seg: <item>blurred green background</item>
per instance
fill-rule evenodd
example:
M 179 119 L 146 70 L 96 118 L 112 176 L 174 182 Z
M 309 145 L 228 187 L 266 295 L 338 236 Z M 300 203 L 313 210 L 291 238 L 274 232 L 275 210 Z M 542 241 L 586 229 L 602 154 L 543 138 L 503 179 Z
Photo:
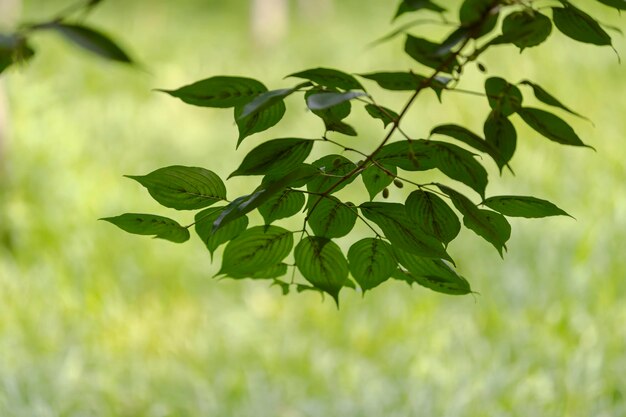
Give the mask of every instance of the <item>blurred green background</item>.
M 143 174 L 165 165 L 205 166 L 225 178 L 249 150 L 263 140 L 281 136 L 308 137 L 321 133 L 321 122 L 306 112 L 300 97 L 289 98 L 287 119 L 276 128 L 247 139 L 235 153 L 236 134 L 230 111 L 192 107 L 150 89 L 176 87 L 217 74 L 259 77 L 272 89 L 294 84 L 284 75 L 320 65 L 356 72 L 409 69 L 414 64 L 402 54 L 401 39 L 370 49 L 365 45 L 388 32 L 395 2 L 340 0 L 325 9 L 303 1 L 292 5 L 288 28 L 279 43 L 263 42 L 251 30 L 248 1 L 106 1 L 87 21 L 113 35 L 145 65 L 146 70 L 134 70 L 91 57 L 50 35 L 34 40 L 39 53 L 30 65 L 1 76 L 8 97 L 9 135 L 4 141 L 0 185 L 0 417 L 349 416 L 626 416 L 626 168 L 624 147 L 626 72 L 611 50 L 576 43 L 557 33 L 542 47 L 519 54 L 515 48 L 493 49 L 483 60 L 490 73 L 517 81 L 525 77 L 538 82 L 568 105 L 590 117 L 596 125 L 564 116 L 596 151 L 557 146 L 519 124 L 519 150 L 512 163 L 518 176 L 500 176 L 491 164 L 489 194 L 533 195 L 551 200 L 576 217 L 513 221 L 513 236 L 504 260 L 486 243 L 467 230 L 449 249 L 479 296 L 451 297 L 392 281 L 365 296 L 343 290 L 341 311 L 315 293 L 283 295 L 265 282 L 212 280 L 220 261 L 213 262 L 197 237 L 183 246 L 127 234 L 96 219 L 128 212 L 165 214 L 189 224 L 191 213 L 165 211 L 138 185 L 121 175 Z M 419 138 L 440 122 L 457 122 L 480 132 L 488 108 L 484 98 L 448 93 L 441 105 L 427 93 L 415 107 L 405 128 Z M 362 134 L 345 142 L 368 151 L 381 138 L 381 127 L 356 108 L 349 121 Z M 61 0 L 24 0 L 21 20 L 44 20 L 69 3 Z M 624 18 L 602 6 L 579 2 L 602 14 L 603 21 L 624 27 Z M 255 187 L 256 179 L 229 181 L 230 198 Z M 371 89 L 381 103 L 397 108 L 406 96 L 381 92 Z M 485 76 L 470 69 L 463 86 L 480 91 Z M 616 33 L 615 48 L 626 57 L 626 41 Z M 442 29 L 425 25 L 422 33 L 435 37 Z M 392 199 L 403 199 L 401 191 L 392 189 Z M 355 184 L 354 197 L 365 191 Z

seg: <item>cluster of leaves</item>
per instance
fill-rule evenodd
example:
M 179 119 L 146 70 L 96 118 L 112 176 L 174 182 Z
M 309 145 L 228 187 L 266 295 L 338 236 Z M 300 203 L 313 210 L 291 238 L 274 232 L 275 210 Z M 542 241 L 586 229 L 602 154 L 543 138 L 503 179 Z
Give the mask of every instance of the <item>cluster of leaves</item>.
M 536 218 L 567 214 L 551 202 L 533 197 L 508 195 L 486 197 L 487 172 L 478 154 L 489 156 L 502 171 L 509 166 L 517 145 L 517 131 L 510 119 L 516 115 L 539 134 L 559 144 L 587 147 L 566 121 L 550 111 L 524 105 L 527 92 L 548 107 L 579 116 L 539 85 L 529 79 L 514 83 L 496 76 L 486 76 L 483 95 L 490 106 L 481 135 L 455 123 L 435 126 L 427 139 L 414 138 L 402 128 L 403 119 L 422 91 L 431 90 L 441 98 L 447 91 L 456 90 L 465 66 L 473 64 L 486 71 L 476 59 L 489 48 L 510 44 L 522 50 L 544 43 L 555 28 L 573 40 L 598 45 L 611 45 L 611 37 L 595 19 L 567 0 L 557 0 L 554 7 L 539 7 L 531 0 L 464 0 L 457 13 L 459 23 L 444 40 L 435 41 L 405 33 L 404 50 L 417 64 L 409 71 L 381 72 L 354 75 L 331 68 L 314 68 L 289 75 L 301 81 L 290 88 L 271 90 L 255 79 L 217 75 L 174 90 L 160 90 L 191 105 L 218 108 L 232 108 L 239 133 L 237 145 L 250 136 L 276 126 L 286 111 L 285 98 L 301 93 L 309 110 L 322 120 L 325 133 L 317 138 L 279 138 L 265 141 L 249 152 L 230 176 L 261 176 L 260 184 L 248 194 L 228 200 L 226 186 L 217 174 L 201 167 L 169 166 L 142 176 L 133 176 L 160 205 L 179 210 L 199 210 L 192 225 L 183 226 L 170 218 L 146 214 L 128 214 L 104 219 L 131 233 L 149 235 L 179 243 L 189 239 L 192 226 L 212 255 L 219 246 L 225 244 L 219 276 L 270 280 L 288 292 L 290 288 L 316 290 L 329 294 L 337 302 L 341 288 L 359 286 L 364 293 L 391 278 L 418 284 L 438 292 L 461 295 L 472 292 L 469 282 L 455 271 L 455 263 L 446 248 L 457 237 L 463 225 L 494 246 L 501 256 L 512 231 L 506 217 Z M 354 104 L 363 105 L 367 114 L 383 123 L 380 143 L 368 153 L 328 137 L 330 133 L 356 137 L 358 131 L 346 122 Z M 379 104 L 361 82 L 373 82 L 384 90 L 405 92 L 409 98 L 398 112 Z M 411 13 L 438 13 L 449 24 L 444 7 L 429 0 L 402 0 L 395 16 Z M 336 193 L 360 178 L 368 192 L 358 204 L 339 200 Z M 452 180 L 452 184 L 414 182 L 405 172 L 437 170 Z M 390 184 L 415 187 L 403 203 L 386 201 Z M 351 243 L 345 255 L 336 239 L 343 239 L 346 248 L 356 222 L 362 222 L 372 234 Z M 333 143 L 341 154 L 328 154 L 314 161 L 307 160 L 317 142 Z M 294 232 L 276 224 L 281 220 L 301 215 L 304 226 Z M 265 221 L 263 225 L 250 225 L 248 215 L 256 209 Z M 625 0 L 598 0 L 604 4 L 625 10 Z M 403 33 L 406 26 L 389 37 Z M 354 154 L 354 161 L 343 154 Z
M 35 50 L 31 44 L 31 39 L 34 35 L 44 32 L 55 32 L 71 43 L 86 51 L 106 59 L 131 65 L 133 61 L 121 47 L 106 35 L 97 30 L 78 22 L 103 1 L 101 0 L 87 0 L 71 6 L 49 21 L 21 25 L 19 29 L 12 33 L 0 33 L 0 73 L 11 66 L 28 62 L 35 54 Z

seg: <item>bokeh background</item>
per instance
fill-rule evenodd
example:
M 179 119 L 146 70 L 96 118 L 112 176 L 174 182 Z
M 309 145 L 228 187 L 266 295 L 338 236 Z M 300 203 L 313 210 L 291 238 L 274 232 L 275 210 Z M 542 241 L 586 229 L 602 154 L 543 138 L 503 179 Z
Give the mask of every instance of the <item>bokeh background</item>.
M 292 1 L 285 19 L 269 15 L 254 23 L 254 9 L 248 1 L 109 0 L 88 17 L 89 23 L 115 36 L 144 66 L 140 71 L 93 58 L 50 35 L 34 39 L 39 55 L 27 66 L 1 75 L 6 110 L 0 180 L 0 417 L 349 416 L 626 416 L 626 153 L 624 149 L 626 72 L 613 51 L 572 42 L 556 32 L 544 46 L 519 54 L 515 48 L 493 49 L 483 60 L 491 75 L 536 81 L 596 124 L 561 114 L 596 151 L 558 146 L 524 127 L 518 118 L 519 150 L 512 163 L 518 175 L 500 175 L 491 165 L 488 193 L 532 195 L 551 200 L 576 217 L 513 221 L 513 234 L 506 259 L 468 230 L 449 249 L 476 292 L 476 296 L 452 297 L 390 281 L 365 296 L 343 290 L 341 309 L 313 292 L 283 296 L 266 282 L 211 279 L 219 267 L 219 255 L 213 263 L 198 237 L 183 245 L 126 234 L 97 218 L 129 212 L 147 212 L 172 216 L 182 223 L 191 223 L 192 214 L 162 210 L 137 183 L 121 177 L 175 164 L 207 167 L 225 178 L 249 150 L 263 140 L 281 136 L 310 137 L 321 133 L 321 122 L 306 112 L 300 97 L 289 98 L 286 120 L 274 129 L 250 138 L 235 152 L 237 132 L 230 111 L 192 107 L 151 89 L 174 88 L 214 75 L 242 75 L 260 78 L 272 89 L 294 84 L 283 76 L 311 67 L 326 66 L 357 72 L 415 68 L 402 53 L 401 39 L 373 48 L 366 45 L 389 31 L 395 2 L 352 0 Z M 423 138 L 437 123 L 456 122 L 479 132 L 488 111 L 485 98 L 449 93 L 442 104 L 426 93 L 407 119 L 406 130 Z M 381 127 L 356 106 L 350 121 L 361 134 L 345 141 L 367 151 L 381 138 Z M 23 0 L 19 21 L 45 20 L 69 3 L 61 0 Z M 591 11 L 600 11 L 603 21 L 624 28 L 624 18 L 595 2 L 577 2 Z M 371 92 L 385 105 L 398 107 L 406 96 L 381 92 L 371 85 Z M 256 185 L 256 179 L 230 180 L 229 195 L 243 194 Z M 485 76 L 470 68 L 463 86 L 480 91 Z M 413 31 L 436 38 L 442 29 L 428 24 Z M 626 58 L 625 38 L 613 32 L 616 50 Z M 403 199 L 401 190 L 392 190 L 392 199 Z M 355 184 L 354 199 L 365 191 Z

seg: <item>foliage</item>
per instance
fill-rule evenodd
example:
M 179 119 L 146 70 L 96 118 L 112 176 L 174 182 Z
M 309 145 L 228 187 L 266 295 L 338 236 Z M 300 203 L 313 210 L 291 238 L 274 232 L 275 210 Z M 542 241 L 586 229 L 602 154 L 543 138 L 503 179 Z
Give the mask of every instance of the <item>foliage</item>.
M 475 151 L 489 156 L 501 170 L 509 166 L 517 145 L 517 131 L 510 118 L 516 115 L 539 134 L 554 142 L 588 148 L 566 121 L 546 110 L 524 106 L 522 87 L 527 87 L 541 103 L 578 115 L 536 83 L 526 80 L 513 83 L 496 76 L 486 77 L 483 94 L 492 109 L 486 117 L 482 136 L 453 123 L 433 127 L 429 138 L 417 139 L 401 128 L 404 117 L 422 93 L 431 90 L 443 100 L 448 91 L 469 92 L 457 88 L 465 67 L 473 64 L 484 70 L 478 59 L 488 48 L 510 44 L 522 50 L 542 44 L 552 34 L 553 26 L 573 40 L 598 45 L 611 45 L 611 38 L 599 22 L 566 0 L 555 2 L 546 15 L 536 2 L 481 0 L 465 0 L 457 13 L 459 22 L 445 39 L 437 41 L 406 34 L 405 53 L 417 62 L 416 70 L 357 75 L 365 81 L 372 81 L 385 90 L 407 92 L 406 105 L 396 111 L 379 104 L 355 76 L 333 68 L 314 68 L 289 75 L 304 81 L 291 87 L 269 91 L 260 81 L 245 77 L 216 76 L 173 90 L 160 90 L 189 104 L 205 107 L 232 108 L 239 131 L 237 145 L 250 136 L 264 131 L 279 123 L 286 111 L 285 98 L 294 94 L 302 94 L 308 108 L 323 121 L 325 133 L 317 139 L 283 138 L 266 141 L 249 152 L 231 176 L 262 176 L 259 186 L 248 194 L 228 201 L 225 186 L 216 174 L 203 168 L 175 166 L 160 169 L 144 176 L 133 176 L 161 205 L 179 210 L 203 210 L 196 215 L 196 223 L 182 228 L 175 220 L 143 214 L 129 214 L 105 219 L 132 233 L 147 234 L 177 242 L 190 238 L 180 230 L 193 226 L 212 254 L 222 243 L 226 245 L 219 275 L 235 278 L 269 279 L 287 292 L 290 288 L 319 290 L 331 295 L 337 301 L 342 287 L 354 287 L 349 273 L 364 291 L 374 288 L 391 277 L 448 294 L 470 294 L 470 284 L 454 270 L 448 247 L 463 225 L 493 245 L 501 256 L 512 231 L 506 217 L 533 218 L 567 214 L 549 201 L 527 196 L 486 196 L 488 177 L 484 162 Z M 380 144 L 369 153 L 330 138 L 331 133 L 357 137 L 357 130 L 345 122 L 355 103 L 363 104 L 368 115 L 383 122 Z M 440 12 L 442 25 L 448 22 L 444 8 L 432 2 L 402 0 L 395 14 Z M 336 193 L 360 177 L 369 194 L 358 204 L 340 200 Z M 118 47 L 99 49 L 92 45 L 114 45 L 95 35 L 90 42 L 74 42 L 105 57 L 125 61 Z M 455 183 L 415 182 L 407 172 L 438 170 Z M 404 203 L 367 200 L 388 198 L 390 185 L 415 187 Z M 306 162 L 316 142 L 335 144 L 342 154 L 329 154 L 310 163 Z M 53 23 L 33 26 L 37 29 L 54 29 L 66 36 L 87 33 L 70 24 Z M 272 223 L 296 216 L 304 206 L 303 227 L 298 230 L 288 230 Z M 352 230 L 358 220 L 371 230 L 372 237 L 363 238 Z M 248 215 L 256 209 L 262 216 L 266 226 L 249 225 Z M 336 239 L 353 239 L 346 257 Z M 291 282 L 280 278 L 293 268 Z M 295 278 L 296 267 L 307 283 Z M 293 265 L 285 262 L 293 250 Z M 226 204 L 219 207 L 209 207 L 220 201 Z M 609 4 L 623 10 L 623 3 Z M 342 153 L 357 155 L 353 161 Z

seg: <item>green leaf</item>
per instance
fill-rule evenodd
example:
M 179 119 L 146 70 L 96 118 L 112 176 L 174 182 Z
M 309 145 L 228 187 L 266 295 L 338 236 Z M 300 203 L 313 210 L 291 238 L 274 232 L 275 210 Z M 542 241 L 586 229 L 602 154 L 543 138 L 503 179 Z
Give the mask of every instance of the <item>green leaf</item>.
M 536 46 L 544 42 L 550 36 L 552 29 L 552 21 L 546 16 L 532 9 L 527 9 L 526 11 L 514 12 L 505 17 L 502 27 L 503 34 L 499 37 L 499 41 L 491 43 L 512 43 L 522 51 L 523 49 Z
M 450 73 L 459 65 L 459 63 L 456 57 L 450 58 L 450 54 L 440 54 L 439 52 L 441 45 L 422 38 L 418 38 L 408 34 L 405 45 L 405 52 L 412 58 L 423 65 L 443 72 Z
M 288 265 L 284 263 L 279 263 L 279 264 L 254 272 L 248 278 L 257 279 L 268 279 L 277 278 L 286 275 L 288 269 Z M 288 283 L 287 286 L 288 289 Z
M 560 8 L 553 7 L 553 20 L 555 25 L 562 33 L 570 38 L 580 42 L 598 45 L 612 45 L 611 37 L 607 32 L 603 30 L 599 23 L 589 15 L 566 1 L 561 3 L 566 7 Z
M 356 136 L 357 134 L 355 130 L 349 125 L 341 121 L 351 113 L 351 104 L 348 100 L 337 105 L 323 109 L 317 110 L 312 110 L 312 113 L 322 119 L 325 125 L 326 131 L 333 131 L 351 136 Z M 305 95 L 305 100 L 308 102 L 309 97 L 325 90 L 309 90 Z
M 16 34 L 6 35 L 0 33 L 0 74 L 11 65 L 28 61 L 30 59 L 34 56 L 34 50 L 29 45 L 26 38 L 23 37 Z
M 213 224 L 227 206 L 221 206 L 219 207 L 211 207 L 199 212 L 195 216 L 195 230 L 197 234 L 204 243 L 212 257 L 216 249 L 221 245 L 233 239 L 243 232 L 248 227 L 248 218 L 243 216 L 214 232 L 213 229 Z
M 321 110 L 329 108 L 359 97 L 366 96 L 368 95 L 363 92 L 350 91 L 342 93 L 330 92 L 324 92 L 311 95 L 307 97 L 307 105 L 310 110 Z
M 170 166 L 158 169 L 144 176 L 133 176 L 127 175 L 127 177 L 135 180 L 145 187 L 153 198 L 163 206 L 180 210 L 193 210 L 206 207 L 226 198 L 226 188 L 221 179 L 214 172 L 198 167 Z
M 342 89 L 343 90 L 355 90 L 357 89 L 364 90 L 363 86 L 351 75 L 335 69 L 323 68 L 315 68 L 288 75 L 287 77 L 295 77 L 309 80 L 315 83 L 325 87 Z
M 391 245 L 380 239 L 369 238 L 365 238 L 353 244 L 348 251 L 349 268 L 350 272 L 361 288 L 364 293 L 368 290 L 376 287 L 391 277 L 397 266 L 396 262 L 393 255 Z
M 371 104 L 366 104 L 365 108 L 369 115 L 374 118 L 382 121 L 385 128 L 390 124 L 399 119 L 399 115 L 395 112 L 385 107 L 377 105 Z
M 418 190 L 411 193 L 407 199 L 405 204 L 408 218 L 423 231 L 436 238 L 447 246 L 459 233 L 461 226 L 456 214 L 443 200 L 434 193 Z
M 348 277 L 348 263 L 339 246 L 330 240 L 322 237 L 309 236 L 303 239 L 296 247 L 294 251 L 295 262 L 299 270 L 305 279 L 315 287 L 329 294 L 335 301 L 338 307 L 339 303 L 338 295 Z
M 406 141 L 393 142 L 386 145 L 372 158 L 377 162 L 386 166 L 395 166 L 407 171 L 422 171 L 435 168 L 435 164 L 432 158 L 432 153 L 430 147 L 424 145 L 425 141 Z
M 446 124 L 435 127 L 431 130 L 430 135 L 436 134 L 443 135 L 456 139 L 470 146 L 479 151 L 486 153 L 491 156 L 494 161 L 500 166 L 501 163 L 503 167 L 506 163 L 500 155 L 498 150 L 490 143 L 471 131 L 461 126 L 452 124 Z
M 312 163 L 312 165 L 320 169 L 323 174 L 312 179 L 307 185 L 308 191 L 316 193 L 320 192 L 323 193 L 332 187 L 345 175 L 356 169 L 356 164 L 343 156 L 331 154 L 323 157 Z M 357 176 L 352 176 L 333 189 L 333 193 L 340 190 L 352 182 Z
M 269 106 L 244 118 L 240 117 L 243 111 L 244 107 L 240 105 L 234 108 L 234 117 L 238 128 L 239 134 L 237 145 L 237 148 L 246 137 L 266 130 L 276 125 L 283 117 L 286 111 L 286 107 L 284 101 L 277 101 Z
M 309 201 L 314 201 L 318 198 L 323 198 L 311 213 L 309 209 L 308 223 L 315 235 L 328 238 L 337 238 L 345 236 L 350 233 L 356 222 L 357 216 L 356 209 L 352 203 L 343 203 L 339 200 L 333 197 L 317 197 L 312 195 Z
M 286 89 L 281 89 L 269 91 L 261 93 L 248 103 L 243 106 L 241 113 L 237 116 L 237 120 L 244 119 L 278 103 L 283 102 L 284 98 L 296 91 L 295 87 Z
M 396 203 L 367 202 L 360 205 L 361 211 L 366 218 L 372 221 L 379 226 L 391 244 L 409 252 L 422 256 L 429 257 L 451 259 L 439 241 L 419 230 L 415 224 L 409 219 L 404 205 Z
M 404 14 L 410 12 L 415 12 L 423 9 L 433 11 L 439 13 L 445 12 L 447 10 L 429 0 L 403 0 L 400 4 L 394 17 L 395 19 Z
M 471 288 L 466 279 L 456 273 L 453 269 L 440 259 L 435 259 L 420 257 L 399 249 L 395 248 L 394 253 L 406 271 L 399 270 L 401 279 L 410 283 L 415 282 L 420 285 L 434 291 L 450 295 L 464 295 L 471 292 Z
M 570 215 L 549 201 L 544 200 L 533 197 L 523 196 L 495 196 L 486 199 L 483 203 L 490 208 L 506 216 L 513 217 L 538 218 L 561 215 L 569 216 Z
M 527 108 L 525 107 L 517 112 L 527 124 L 536 131 L 545 137 L 560 144 L 576 146 L 582 146 L 591 147 L 584 144 L 572 128 L 566 122 L 555 115 L 546 111 L 534 108 Z
M 523 99 L 522 93 L 517 87 L 498 77 L 489 77 L 485 83 L 485 89 L 490 107 L 495 111 L 506 117 L 518 111 L 521 107 Z
M 217 76 L 202 80 L 175 90 L 157 90 L 171 95 L 180 99 L 186 103 L 198 106 L 220 108 L 227 108 L 239 106 L 243 106 L 260 94 L 267 91 L 266 87 L 258 81 L 250 78 L 223 76 Z
M 248 153 L 238 168 L 229 177 L 248 175 L 264 175 L 270 173 L 284 173 L 292 170 L 300 166 L 308 156 L 312 150 L 314 141 L 306 139 L 290 138 L 269 140 L 256 147 Z
M 430 147 L 431 151 L 431 158 L 436 168 L 452 179 L 459 181 L 467 185 L 477 192 L 483 197 L 488 182 L 487 173 L 484 167 L 474 159 L 473 154 L 462 148 L 445 142 L 431 141 L 424 141 L 424 145 Z
M 440 76 L 435 78 L 429 85 L 428 81 L 429 79 L 423 76 L 409 72 L 376 72 L 378 73 L 360 74 L 358 75 L 362 77 L 376 82 L 381 88 L 392 91 L 413 91 L 424 88 L 431 87 L 439 96 L 450 80 L 449 78 Z
M 500 171 L 508 164 L 515 152 L 517 141 L 517 134 L 514 126 L 509 119 L 498 112 L 492 111 L 485 122 L 484 127 L 484 133 L 486 141 L 497 151 L 498 158 L 495 159 Z
M 596 0 L 601 3 L 610 7 L 612 7 L 616 8 L 620 10 L 626 10 L 626 0 Z
M 363 171 L 361 175 L 362 180 L 369 194 L 371 200 L 393 182 L 394 177 L 389 175 L 375 164 L 372 164 Z M 397 170 L 395 166 L 392 165 L 384 167 L 396 176 Z
M 69 41 L 82 48 L 103 58 L 123 63 L 133 64 L 132 60 L 126 52 L 107 36 L 100 32 L 86 26 L 73 24 L 61 23 L 49 23 L 35 26 L 35 29 L 39 29 L 54 30 Z
M 278 193 L 283 192 L 286 188 L 304 181 L 306 183 L 311 178 L 315 177 L 319 172 L 316 168 L 310 165 L 303 164 L 303 165 L 284 175 L 280 176 L 272 176 L 266 180 L 251 194 L 242 196 L 229 203 L 224 210 L 213 224 L 213 232 L 257 208 L 268 201 Z
M 510 237 L 511 232 L 511 228 L 509 224 L 501 214 L 494 212 L 477 208 L 475 204 L 462 194 L 450 188 L 440 184 L 437 184 L 441 191 L 448 195 L 451 199 L 455 207 L 462 213 L 464 225 L 493 245 L 498 251 L 501 256 L 503 256 L 502 248 L 506 250 L 506 243 Z
M 524 80 L 519 83 L 531 87 L 536 98 L 543 103 L 551 106 L 560 108 L 568 112 L 573 115 L 586 119 L 585 117 L 567 107 L 552 95 L 547 92 L 547 91 L 537 84 L 532 82 L 528 80 Z
M 258 210 L 264 219 L 265 224 L 270 224 L 274 221 L 284 218 L 290 217 L 298 213 L 305 203 L 305 195 L 301 192 L 290 190 L 284 190 L 283 192 L 272 196 L 263 204 L 258 207 Z
M 463 26 L 472 29 L 473 37 L 477 38 L 485 35 L 496 27 L 498 14 L 500 8 L 499 1 L 489 0 L 465 0 L 459 10 L 459 18 Z
M 222 265 L 218 275 L 226 275 L 232 278 L 250 278 L 262 271 L 276 266 L 290 253 L 294 243 L 292 232 L 276 226 L 270 225 L 253 227 L 245 231 L 227 244 L 222 257 Z
M 189 231 L 174 220 L 164 217 L 155 215 L 134 213 L 128 213 L 115 217 L 104 218 L 100 219 L 111 223 L 117 226 L 121 229 L 129 233 L 141 235 L 152 235 L 158 238 L 167 240 L 177 243 L 182 243 L 188 240 L 190 237 Z

